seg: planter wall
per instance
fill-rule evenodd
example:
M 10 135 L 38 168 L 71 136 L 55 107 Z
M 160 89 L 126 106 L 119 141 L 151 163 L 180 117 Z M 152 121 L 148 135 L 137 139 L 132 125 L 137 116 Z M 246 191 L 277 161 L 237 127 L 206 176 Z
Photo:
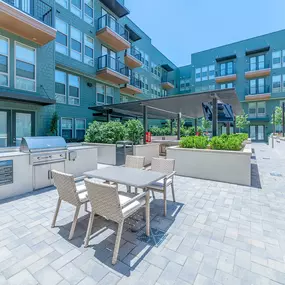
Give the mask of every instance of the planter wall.
M 177 135 L 170 135 L 168 136 L 152 136 L 152 139 L 153 141 L 158 140 L 177 140 Z
M 93 143 L 84 143 L 84 145 L 90 145 L 97 146 L 98 148 L 98 163 L 112 165 L 116 165 L 116 146 L 115 144 L 111 144 Z
M 251 155 L 252 153 L 250 144 L 246 144 L 245 148 L 241 151 L 206 150 L 190 149 L 175 147 L 171 147 L 167 148 L 167 158 L 175 159 L 175 169 L 178 175 L 196 178 L 218 181 L 250 186 L 251 184 Z
M 278 153 L 280 155 L 284 156 L 285 154 L 285 138 L 278 136 L 272 136 L 268 138 L 269 145 L 272 147 L 273 147 L 274 151 Z
M 159 146 L 161 146 L 157 143 L 149 143 L 151 144 L 141 145 L 135 145 L 134 148 L 134 155 L 139 156 L 144 156 L 145 158 L 145 165 L 149 165 L 150 164 L 153 157 L 159 157 Z

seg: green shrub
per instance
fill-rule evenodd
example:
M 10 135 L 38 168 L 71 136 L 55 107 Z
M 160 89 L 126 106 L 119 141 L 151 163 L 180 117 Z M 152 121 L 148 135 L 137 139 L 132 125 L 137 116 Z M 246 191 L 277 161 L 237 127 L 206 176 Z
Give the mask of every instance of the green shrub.
M 126 139 L 132 141 L 133 141 L 134 144 L 140 144 L 141 139 L 143 138 L 144 130 L 142 123 L 138 120 L 130 120 L 126 122 L 125 127 L 126 133 Z
M 203 149 L 207 148 L 208 143 L 208 139 L 207 137 L 199 136 L 189 136 L 187 137 L 183 137 L 180 142 L 179 145 L 180 147 L 185 148 L 192 148 Z
M 125 130 L 124 126 L 119 122 L 111 121 L 107 123 L 103 123 L 101 126 L 100 131 L 102 133 L 101 138 L 101 143 L 111 144 L 115 144 L 118 141 L 124 140 L 125 136 Z
M 223 135 L 211 138 L 210 145 L 212 149 L 221 150 L 231 150 L 238 151 L 242 149 L 242 144 L 248 137 L 248 135 L 246 134 L 233 134 L 229 135 L 223 134 Z
M 86 129 L 85 139 L 84 137 L 85 142 L 94 143 L 100 143 L 102 139 L 102 135 L 101 128 L 102 123 L 100 123 L 97 121 L 93 121 L 93 122 L 89 124 L 87 131 Z

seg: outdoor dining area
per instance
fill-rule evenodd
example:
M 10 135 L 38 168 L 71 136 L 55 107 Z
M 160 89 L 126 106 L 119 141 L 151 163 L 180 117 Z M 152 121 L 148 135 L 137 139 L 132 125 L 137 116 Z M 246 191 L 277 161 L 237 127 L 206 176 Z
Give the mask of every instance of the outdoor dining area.
M 84 205 L 86 213 L 90 215 L 84 243 L 84 247 L 88 247 L 94 221 L 95 214 L 117 223 L 118 227 L 112 261 L 112 264 L 116 264 L 119 251 L 124 221 L 143 207 L 145 208 L 145 212 L 144 216 L 146 237 L 150 235 L 150 191 L 152 194 L 152 198 L 155 199 L 155 191 L 163 194 L 164 207 L 163 211 L 165 216 L 167 215 L 167 194 L 168 188 L 171 188 L 173 201 L 175 202 L 174 183 L 174 177 L 175 173 L 174 168 L 175 162 L 173 159 L 157 158 L 153 158 L 151 164 L 151 168 L 145 169 L 145 157 L 128 155 L 124 166 L 113 166 L 85 172 L 84 184 L 77 186 L 73 175 L 53 170 L 52 171 L 55 186 L 58 193 L 58 200 L 51 226 L 55 227 L 57 218 L 60 208 L 62 202 L 66 202 L 76 207 L 69 235 L 69 241 L 73 238 L 76 228 L 80 208 Z M 118 184 L 126 185 L 126 191 L 118 191 Z

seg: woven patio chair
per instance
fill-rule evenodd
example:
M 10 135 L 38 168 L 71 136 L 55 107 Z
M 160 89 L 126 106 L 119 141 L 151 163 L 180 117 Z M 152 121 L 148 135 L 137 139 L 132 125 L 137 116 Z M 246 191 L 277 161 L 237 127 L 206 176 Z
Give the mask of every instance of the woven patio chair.
M 91 211 L 85 241 L 85 247 L 88 246 L 95 214 L 101 216 L 118 223 L 118 228 L 112 260 L 112 264 L 116 264 L 117 260 L 120 244 L 124 221 L 127 218 L 136 212 L 142 207 L 146 206 L 146 234 L 149 235 L 150 220 L 149 205 L 149 192 L 147 191 L 141 194 L 137 195 L 129 193 L 123 192 L 119 192 L 117 184 L 112 185 L 108 184 L 95 182 L 89 179 L 85 179 L 85 182 L 91 206 Z
M 69 236 L 70 241 L 73 237 L 81 205 L 85 204 L 85 211 L 87 211 L 87 202 L 89 201 L 85 185 L 76 186 L 75 181 L 73 175 L 64 173 L 52 169 L 52 175 L 54 180 L 54 184 L 57 189 L 59 197 L 53 219 L 51 227 L 53 228 L 55 225 L 60 206 L 62 201 L 64 201 L 75 206 L 76 208 Z
M 167 213 L 167 187 L 171 185 L 173 201 L 175 202 L 174 181 L 174 177 L 175 173 L 174 168 L 175 164 L 175 160 L 173 159 L 156 158 L 152 158 L 151 169 L 153 171 L 161 172 L 166 174 L 168 175 L 164 178 L 155 182 L 147 187 L 147 189 L 151 190 L 153 194 L 153 198 L 155 198 L 153 192 L 158 192 L 163 193 L 164 205 L 164 214 L 166 217 Z

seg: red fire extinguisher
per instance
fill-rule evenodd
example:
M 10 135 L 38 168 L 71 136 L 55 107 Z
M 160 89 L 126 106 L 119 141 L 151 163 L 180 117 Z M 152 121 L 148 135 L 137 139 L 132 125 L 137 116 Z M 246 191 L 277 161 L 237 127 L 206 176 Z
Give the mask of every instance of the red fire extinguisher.
M 151 132 L 146 132 L 146 142 L 149 143 L 151 142 Z

